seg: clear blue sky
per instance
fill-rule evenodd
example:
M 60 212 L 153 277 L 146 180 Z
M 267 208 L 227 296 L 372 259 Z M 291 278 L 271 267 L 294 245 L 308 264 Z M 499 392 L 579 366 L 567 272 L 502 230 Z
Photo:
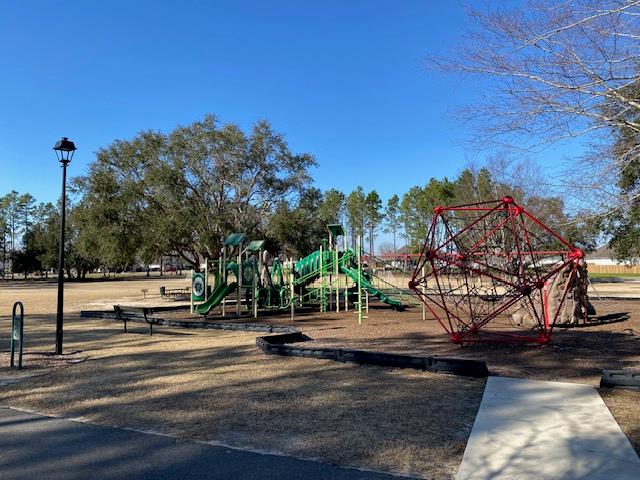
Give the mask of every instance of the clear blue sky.
M 377 189 L 385 199 L 433 176 L 454 176 L 468 161 L 460 144 L 465 132 L 448 113 L 469 99 L 468 86 L 428 70 L 423 63 L 427 54 L 444 50 L 462 31 L 466 21 L 461 1 L 190 1 L 41 1 L 1 0 L 0 11 L 0 195 L 13 189 L 31 193 L 40 201 L 55 201 L 60 191 L 60 170 L 51 147 L 63 134 L 75 141 L 78 147 L 69 175 L 83 174 L 97 149 L 117 139 L 126 139 L 143 129 L 169 130 L 178 124 L 187 124 L 210 112 L 246 128 L 257 119 L 268 118 L 276 129 L 285 133 L 293 151 L 314 153 L 320 166 L 312 172 L 320 189 L 335 187 L 348 192 L 360 183 L 366 190 Z

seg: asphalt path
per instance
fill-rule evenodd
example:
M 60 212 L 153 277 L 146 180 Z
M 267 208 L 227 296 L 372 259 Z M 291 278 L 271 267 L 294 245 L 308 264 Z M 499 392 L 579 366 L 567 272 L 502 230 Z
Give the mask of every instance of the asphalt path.
M 384 480 L 407 478 L 340 467 L 283 456 L 255 453 L 190 441 L 183 441 L 170 437 L 84 423 L 34 414 L 0 406 L 0 479 L 5 480 L 82 480 L 119 479 L 123 480 L 204 479 L 253 479 L 312 480 L 317 479 Z

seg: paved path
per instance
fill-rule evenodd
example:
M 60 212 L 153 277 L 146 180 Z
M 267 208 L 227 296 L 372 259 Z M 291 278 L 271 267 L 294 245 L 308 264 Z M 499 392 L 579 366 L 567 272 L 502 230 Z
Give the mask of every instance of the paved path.
M 620 480 L 640 480 L 640 459 L 596 390 L 592 386 L 555 382 L 527 380 L 498 377 L 489 377 L 479 410 L 456 479 L 461 480 L 507 479 Z
M 86 424 L 27 413 L 7 408 L 0 408 L 0 479 L 5 480 L 43 479 L 50 480 L 96 480 L 109 478 L 122 480 L 207 479 L 256 479 L 311 480 L 316 479 L 385 480 L 398 479 L 389 475 L 366 472 L 280 456 L 258 454 L 126 430 Z

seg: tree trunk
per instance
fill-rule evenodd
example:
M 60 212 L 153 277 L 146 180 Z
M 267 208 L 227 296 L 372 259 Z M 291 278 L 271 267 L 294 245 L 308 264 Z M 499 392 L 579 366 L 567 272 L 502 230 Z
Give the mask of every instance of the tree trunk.
M 4 233 L 3 234 L 3 262 L 2 277 L 4 280 L 6 273 L 6 237 Z
M 372 226 L 370 227 L 369 240 L 369 253 L 373 255 L 374 253 L 374 227 Z
M 394 227 L 393 232 L 393 239 L 394 257 L 394 266 L 396 266 L 395 263 L 397 261 L 397 257 L 396 238 L 396 230 Z

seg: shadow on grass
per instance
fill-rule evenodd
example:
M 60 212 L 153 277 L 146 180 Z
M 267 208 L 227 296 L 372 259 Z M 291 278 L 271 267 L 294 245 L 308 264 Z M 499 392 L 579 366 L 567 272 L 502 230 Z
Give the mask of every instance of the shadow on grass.
M 255 334 L 231 332 L 188 332 L 172 335 L 147 336 L 121 333 L 119 324 L 100 321 L 87 322 L 94 330 L 77 328 L 82 321 L 70 322 L 68 336 L 69 349 L 81 344 L 92 358 L 81 364 L 0 390 L 0 403 L 83 418 L 98 423 L 164 432 L 187 438 L 218 441 L 235 446 L 279 451 L 307 458 L 317 458 L 343 465 L 358 466 L 409 473 L 427 472 L 437 478 L 446 478 L 454 474 L 461 457 L 483 392 L 484 380 L 374 367 L 338 364 L 334 362 L 264 356 L 255 346 Z M 51 329 L 32 333 L 34 345 L 50 342 Z

